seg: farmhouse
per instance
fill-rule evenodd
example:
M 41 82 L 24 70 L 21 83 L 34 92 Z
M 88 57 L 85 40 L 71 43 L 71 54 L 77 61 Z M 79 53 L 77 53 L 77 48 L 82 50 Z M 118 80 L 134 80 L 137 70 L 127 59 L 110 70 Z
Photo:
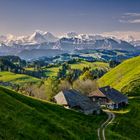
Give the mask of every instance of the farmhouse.
M 98 114 L 100 113 L 100 109 L 99 105 L 95 102 L 92 102 L 88 97 L 88 96 L 82 94 L 75 90 L 64 90 L 60 92 L 54 97 L 55 102 L 64 106 L 65 107 L 71 108 L 79 111 L 84 113 L 85 114 L 94 114 L 94 113 Z
M 115 89 L 110 87 L 111 86 L 108 86 L 100 88 L 99 89 L 91 93 L 90 92 L 89 98 L 93 99 L 92 100 L 92 101 L 96 101 L 97 102 L 101 105 L 106 105 L 107 108 L 112 109 L 117 109 L 122 107 L 126 105 L 127 103 L 128 105 L 128 100 L 127 96 L 124 95 Z

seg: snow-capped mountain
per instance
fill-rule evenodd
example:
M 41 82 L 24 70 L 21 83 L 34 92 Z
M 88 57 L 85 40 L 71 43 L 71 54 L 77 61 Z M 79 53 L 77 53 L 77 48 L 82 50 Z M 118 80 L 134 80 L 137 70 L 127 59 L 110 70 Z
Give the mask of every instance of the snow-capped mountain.
M 55 36 L 51 33 L 49 32 L 45 32 L 37 30 L 33 34 L 26 36 L 22 36 L 16 37 L 12 35 L 4 36 L 0 36 L 0 54 L 3 53 L 3 54 L 18 55 L 22 54 L 23 57 L 25 53 L 29 55 L 31 52 L 33 57 L 33 52 L 37 52 L 37 50 L 40 54 L 39 56 L 44 55 L 43 51 L 39 51 L 43 49 L 46 53 L 48 49 L 50 53 L 51 51 L 56 53 L 56 51 L 60 50 L 61 54 L 63 52 L 73 52 L 74 50 L 91 49 L 99 49 L 116 50 L 120 50 L 133 51 L 137 48 L 135 47 L 138 43 L 136 41 L 134 45 L 134 39 L 133 42 L 129 42 L 113 37 L 106 37 L 101 35 L 83 34 L 79 34 L 75 32 L 71 32 L 59 38 Z M 44 54 L 48 55 L 47 53 Z
M 35 31 L 32 35 L 28 37 L 28 41 L 31 42 L 39 44 L 41 43 L 48 42 L 54 42 L 58 40 L 58 38 L 53 35 L 53 34 L 49 32 Z
M 0 41 L 3 42 L 5 42 L 7 39 L 7 37 L 3 35 L 0 36 Z
M 135 45 L 133 46 L 137 48 L 138 46 L 140 49 L 140 40 L 134 40 L 129 42 L 133 45 Z
M 106 38 L 100 35 L 94 35 L 90 34 L 92 35 L 88 34 L 79 34 L 75 32 L 70 32 L 66 34 L 67 35 L 63 37 L 70 38 L 76 38 L 82 40 L 86 40 L 91 41 L 92 39 L 92 41 L 105 39 Z
M 59 39 L 53 35 L 53 34 L 49 32 L 45 32 L 38 30 L 37 29 L 34 33 L 28 36 L 22 36 L 16 37 L 12 35 L 2 36 L 0 36 L 0 42 L 3 43 L 8 46 L 14 46 L 16 44 L 23 45 L 38 44 L 44 43 L 47 42 L 55 42 Z
M 66 37 L 69 38 L 77 38 L 78 37 L 78 33 L 74 32 L 70 32 L 66 34 Z

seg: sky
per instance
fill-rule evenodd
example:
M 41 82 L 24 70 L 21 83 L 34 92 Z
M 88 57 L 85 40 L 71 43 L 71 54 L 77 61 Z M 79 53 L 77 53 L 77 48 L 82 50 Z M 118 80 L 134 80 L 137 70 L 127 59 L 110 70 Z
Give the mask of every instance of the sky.
M 0 0 L 0 35 L 10 34 L 19 35 L 26 35 L 38 30 L 48 31 L 53 33 L 56 35 L 61 35 L 64 33 L 74 31 L 80 33 L 96 34 L 105 33 L 113 33 L 120 32 L 131 33 L 131 32 L 140 34 L 140 0 Z

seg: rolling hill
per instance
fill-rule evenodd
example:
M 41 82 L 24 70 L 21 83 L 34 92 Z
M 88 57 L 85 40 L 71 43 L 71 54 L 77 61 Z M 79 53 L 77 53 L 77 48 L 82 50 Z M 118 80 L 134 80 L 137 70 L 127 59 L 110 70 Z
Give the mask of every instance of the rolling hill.
M 134 58 L 132 58 L 125 61 L 107 73 L 101 78 L 98 80 L 100 86 L 104 86 L 109 85 L 123 92 L 123 93 L 127 93 L 130 97 L 129 100 L 129 104 L 126 108 L 119 110 L 115 110 L 114 112 L 116 116 L 116 117 L 114 121 L 111 125 L 109 125 L 106 131 L 107 136 L 107 139 L 120 140 L 139 140 L 140 136 L 139 130 L 140 130 L 140 85 L 140 56 Z
M 0 81 L 5 82 L 10 82 L 10 83 L 22 85 L 23 84 L 33 82 L 31 83 L 36 83 L 40 81 L 40 79 L 30 76 L 23 74 L 16 74 L 11 72 L 3 71 L 4 72 L 0 72 Z
M 133 95 L 140 95 L 140 56 L 139 56 L 127 60 L 122 63 L 113 69 L 111 70 L 107 73 L 101 78 L 100 77 L 99 82 L 98 80 L 100 86 L 104 86 L 109 85 L 122 92 L 125 93 Z
M 39 100 L 25 96 L 22 95 L 2 87 L 0 87 L 0 139 L 17 140 L 29 140 L 27 139 L 34 140 L 43 140 L 47 139 L 52 140 L 65 140 L 63 139 L 71 140 L 76 139 L 74 140 L 94 139 L 94 140 L 98 139 L 97 134 L 97 129 L 102 122 L 106 119 L 106 115 L 102 114 L 98 116 L 97 115 L 93 116 L 88 116 L 71 110 L 65 109 L 61 106 L 51 103 Z
M 70 66 L 72 69 L 76 69 L 83 70 L 84 67 L 89 67 L 93 70 L 97 69 L 101 69 L 107 71 L 109 70 L 109 64 L 104 62 L 90 62 L 82 61 L 74 64 L 70 64 Z M 59 67 L 55 67 L 47 68 L 46 71 L 47 69 L 46 76 L 56 76 L 57 74 L 57 73 L 61 67 L 60 65 Z

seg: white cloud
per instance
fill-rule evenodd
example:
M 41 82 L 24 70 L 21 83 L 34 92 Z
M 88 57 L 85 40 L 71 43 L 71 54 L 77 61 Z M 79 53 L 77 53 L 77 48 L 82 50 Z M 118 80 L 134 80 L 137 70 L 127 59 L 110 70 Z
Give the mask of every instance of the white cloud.
M 135 24 L 139 24 L 140 22 L 140 13 L 125 13 L 121 16 L 121 20 L 120 18 L 119 21 L 121 23 L 126 23 Z
M 124 20 L 120 19 L 119 22 L 124 23 L 133 23 L 131 24 L 135 23 L 133 24 L 137 23 L 140 23 L 140 19 L 136 19 L 128 20 L 124 19 L 126 20 L 122 19 Z
M 140 23 L 140 19 L 136 19 L 132 20 L 127 21 L 130 23 Z
M 129 16 L 133 17 L 140 16 L 140 13 L 124 13 L 124 16 Z

